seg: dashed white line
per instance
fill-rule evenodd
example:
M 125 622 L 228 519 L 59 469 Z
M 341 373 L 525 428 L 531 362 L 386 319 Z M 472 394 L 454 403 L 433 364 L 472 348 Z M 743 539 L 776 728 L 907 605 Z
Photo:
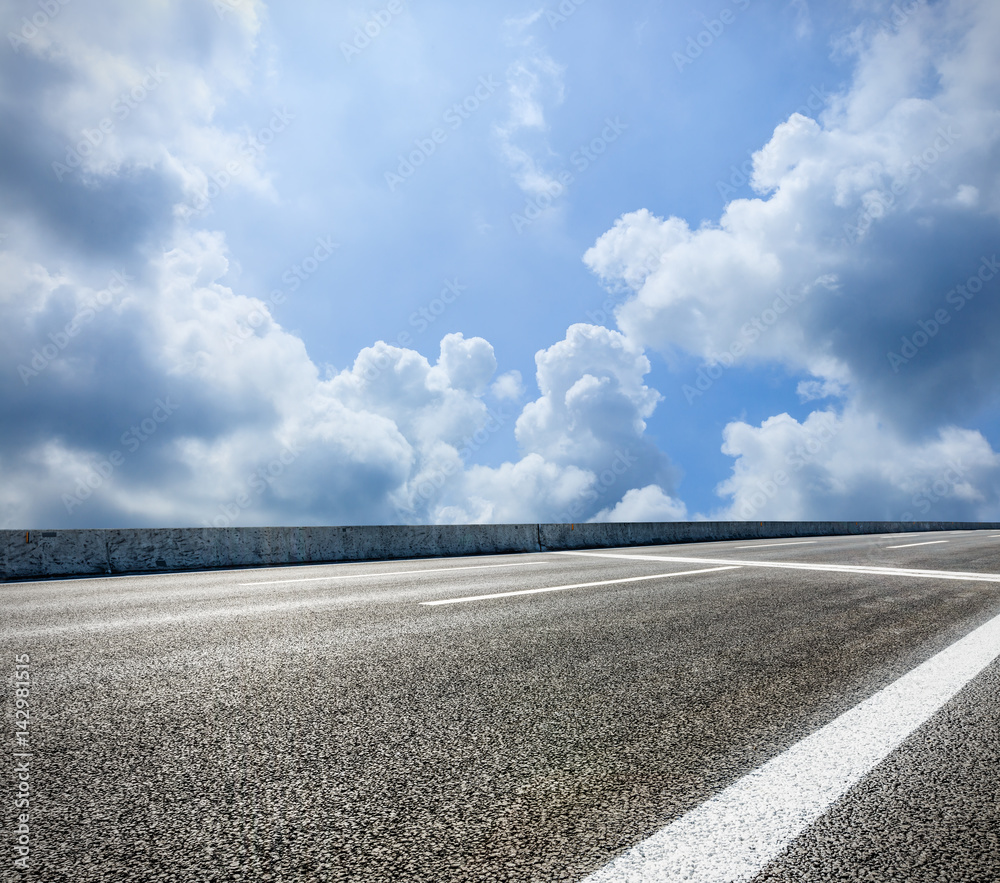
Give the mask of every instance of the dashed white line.
M 887 549 L 894 549 L 907 548 L 926 545 L 935 544 L 947 543 L 950 541 L 944 540 L 939 540 L 935 541 L 929 541 L 884 547 Z
M 786 850 L 801 833 L 911 735 L 961 689 L 1000 655 L 1000 616 L 996 617 L 869 698 L 664 828 L 585 879 L 582 883 L 746 883 Z
M 443 568 L 414 569 L 403 571 L 342 574 L 317 577 L 251 582 L 238 584 L 242 586 L 251 586 L 274 585 L 315 581 L 322 581 L 361 578 L 368 578 L 407 575 L 413 575 L 470 570 L 475 569 L 504 568 L 549 563 L 544 561 L 536 560 L 537 561 L 482 565 L 477 565 Z
M 437 606 L 487 600 L 517 596 L 554 592 L 581 588 L 617 584 L 672 577 L 683 576 L 737 569 L 738 565 L 718 567 L 688 571 L 663 573 L 634 577 L 606 580 L 575 584 L 512 591 L 420 602 L 422 606 Z
M 814 540 L 812 541 L 800 541 L 779 543 L 757 544 L 738 546 L 732 547 L 736 549 L 748 549 L 767 548 L 779 546 L 785 546 L 807 544 L 813 544 L 818 542 Z

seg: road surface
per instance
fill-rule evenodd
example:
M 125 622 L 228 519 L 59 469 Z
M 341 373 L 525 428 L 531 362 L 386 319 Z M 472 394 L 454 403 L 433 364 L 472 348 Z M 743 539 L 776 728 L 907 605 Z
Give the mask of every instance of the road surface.
M 306 566 L 1 584 L 0 656 L 6 669 L 4 838 L 2 881 L 540 881 L 751 880 L 755 883 L 802 880 L 1000 881 L 1000 534 L 973 532 L 726 542 L 574 552 Z M 15 798 L 27 796 L 28 821 L 20 823 Z

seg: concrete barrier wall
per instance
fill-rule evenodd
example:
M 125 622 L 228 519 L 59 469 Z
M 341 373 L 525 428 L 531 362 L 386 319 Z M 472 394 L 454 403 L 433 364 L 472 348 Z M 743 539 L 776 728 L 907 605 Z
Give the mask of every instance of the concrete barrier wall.
M 0 530 L 0 572 L 4 581 L 52 577 L 176 571 L 291 564 L 548 551 L 727 540 L 970 529 L 1000 530 L 998 523 L 887 522 L 668 522 L 644 523 L 471 525 L 134 529 L 30 531 Z
M 718 541 L 748 539 L 768 539 L 839 535 L 857 535 L 945 530 L 998 529 L 994 523 L 899 522 L 761 522 L 753 521 L 731 522 L 706 522 L 564 524 L 539 525 L 539 537 L 543 549 L 551 550 Z
M 5 580 L 52 576 L 170 571 L 319 562 L 506 553 L 538 549 L 538 527 L 529 525 L 299 527 L 138 529 L 35 531 L 1 531 L 2 571 Z

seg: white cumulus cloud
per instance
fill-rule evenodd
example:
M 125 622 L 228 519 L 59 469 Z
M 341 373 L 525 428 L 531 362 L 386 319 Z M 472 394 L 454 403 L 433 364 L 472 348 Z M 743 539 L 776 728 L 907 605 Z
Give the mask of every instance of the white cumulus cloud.
M 844 47 L 858 57 L 853 82 L 815 120 L 798 113 L 781 123 L 753 158 L 755 198 L 732 198 L 718 221 L 694 228 L 678 217 L 659 218 L 643 208 L 622 216 L 585 255 L 585 262 L 607 285 L 628 295 L 616 313 L 619 328 L 632 346 L 694 354 L 707 366 L 775 363 L 804 378 L 797 387 L 802 401 L 834 397 L 843 403 L 842 417 L 817 411 L 802 423 L 780 414 L 755 428 L 738 421 L 726 427 L 723 451 L 736 458 L 733 476 L 719 487 L 732 501 L 721 517 L 845 518 L 923 516 L 914 500 L 951 468 L 948 491 L 932 501 L 934 517 L 985 512 L 994 500 L 998 460 L 982 433 L 960 428 L 997 403 L 995 342 L 1000 332 L 1000 313 L 989 301 L 1000 289 L 996 249 L 1000 236 L 1000 97 L 989 84 L 1000 82 L 1000 7 L 985 0 L 952 0 L 936 4 L 915 4 L 855 31 Z M 827 418 L 844 431 L 807 462 L 789 470 L 787 462 Z M 689 399 L 710 392 L 688 386 Z
M 769 418 L 757 426 L 735 421 L 725 428 L 723 451 L 736 459 L 733 475 L 718 486 L 719 493 L 732 501 L 713 516 L 725 520 L 971 520 L 996 518 L 1000 496 L 1000 458 L 980 432 L 947 427 L 918 444 L 881 425 L 875 416 L 850 408 L 844 412 L 815 411 L 800 423 L 785 413 Z
M 659 487 L 654 484 L 641 488 L 629 489 L 615 506 L 603 509 L 590 519 L 591 522 L 648 522 L 681 521 L 687 519 L 687 509 L 683 502 L 668 495 Z

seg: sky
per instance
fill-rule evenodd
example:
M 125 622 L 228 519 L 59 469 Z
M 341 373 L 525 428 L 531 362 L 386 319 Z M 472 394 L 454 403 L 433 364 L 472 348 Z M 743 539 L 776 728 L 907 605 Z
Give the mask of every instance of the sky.
M 6 528 L 712 520 L 1000 520 L 1000 52 L 1000 6 L 992 0 L 562 0 L 476 4 L 382 0 L 269 4 L 255 0 L 11 0 L 0 7 L 0 522 Z

